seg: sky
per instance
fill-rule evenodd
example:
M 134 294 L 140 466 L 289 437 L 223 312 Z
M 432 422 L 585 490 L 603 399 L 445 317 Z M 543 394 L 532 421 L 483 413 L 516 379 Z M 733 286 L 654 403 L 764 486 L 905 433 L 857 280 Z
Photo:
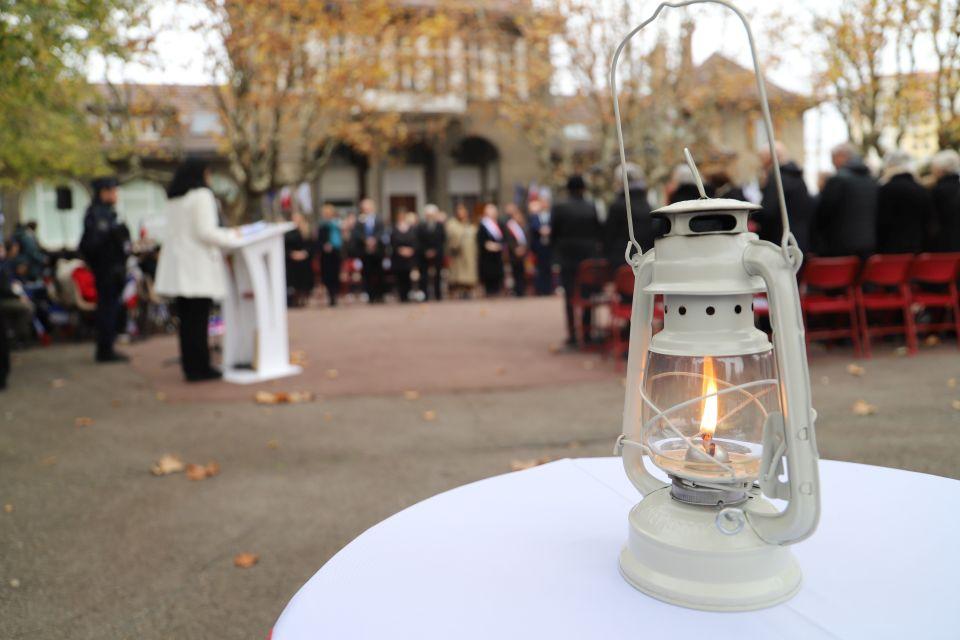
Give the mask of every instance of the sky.
M 189 28 L 205 15 L 196 8 L 187 7 L 173 0 L 154 0 L 156 5 L 151 14 L 152 26 L 160 30 L 155 45 L 155 54 L 148 64 L 132 63 L 121 65 L 98 58 L 92 61 L 88 75 L 93 80 L 129 81 L 147 83 L 203 84 L 211 81 L 210 66 L 203 53 L 210 48 L 202 35 Z M 693 43 L 694 61 L 699 62 L 718 50 L 746 65 L 750 65 L 749 49 L 740 23 L 732 14 L 720 7 L 697 7 L 685 10 L 668 10 L 663 14 L 669 28 L 675 28 L 680 15 L 686 11 L 698 21 Z M 805 117 L 806 145 L 806 158 L 802 159 L 808 174 L 808 181 L 814 184 L 817 171 L 829 169 L 829 148 L 846 139 L 846 130 L 836 110 L 828 104 L 807 112 Z M 783 62 L 779 67 L 766 70 L 769 77 L 778 84 L 793 91 L 809 93 L 814 72 L 813 59 L 798 34 L 784 34 L 787 44 L 759 42 L 760 48 L 777 47 Z M 798 24 L 808 24 L 813 14 L 830 10 L 835 0 L 741 0 L 736 4 L 749 15 L 780 11 Z M 638 23 L 655 9 L 656 2 L 637 2 Z M 620 0 L 596 0 L 616 7 Z M 763 18 L 754 18 L 754 31 L 762 31 L 757 23 Z

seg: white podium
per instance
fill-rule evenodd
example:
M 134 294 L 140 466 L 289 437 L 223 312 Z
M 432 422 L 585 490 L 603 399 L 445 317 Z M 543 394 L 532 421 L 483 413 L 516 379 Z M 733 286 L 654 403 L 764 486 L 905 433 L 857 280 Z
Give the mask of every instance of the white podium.
M 226 381 L 238 384 L 249 384 L 299 374 L 303 369 L 290 364 L 286 300 L 287 296 L 284 251 L 284 234 L 295 227 L 290 223 L 273 224 L 258 223 L 241 228 L 242 235 L 222 247 L 228 266 L 227 296 L 224 301 L 223 374 Z

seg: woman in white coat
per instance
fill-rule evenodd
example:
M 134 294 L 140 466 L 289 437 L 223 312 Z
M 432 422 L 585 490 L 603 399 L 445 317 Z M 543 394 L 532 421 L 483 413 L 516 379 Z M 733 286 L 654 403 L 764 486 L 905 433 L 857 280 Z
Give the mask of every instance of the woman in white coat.
M 179 166 L 167 191 L 168 199 L 166 210 L 167 226 L 157 268 L 155 288 L 159 294 L 174 299 L 179 322 L 179 339 L 182 369 L 187 382 L 220 379 L 221 373 L 211 366 L 208 338 L 208 323 L 213 300 L 222 300 L 226 294 L 227 279 L 225 263 L 219 247 L 235 237 L 235 232 L 219 227 L 218 208 L 215 197 L 209 186 L 209 173 L 206 163 L 198 159 L 188 159 Z

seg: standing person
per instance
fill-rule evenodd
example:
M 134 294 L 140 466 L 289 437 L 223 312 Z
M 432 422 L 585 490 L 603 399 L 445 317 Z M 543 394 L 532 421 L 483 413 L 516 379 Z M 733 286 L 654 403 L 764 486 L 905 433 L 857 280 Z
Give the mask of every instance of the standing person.
M 478 229 L 471 219 L 469 211 L 463 203 L 459 203 L 455 209 L 455 215 L 445 224 L 446 248 L 446 253 L 450 258 L 450 267 L 448 279 L 448 284 L 451 295 L 462 298 L 468 297 L 475 288 L 478 282 L 478 256 L 477 237 Z
M 526 221 L 522 212 L 516 204 L 510 203 L 506 208 L 508 216 L 506 223 L 506 243 L 514 284 L 514 295 L 521 298 L 526 295 L 527 286 L 526 269 L 526 263 L 529 251 L 529 243 L 525 229 Z
M 529 203 L 529 237 L 530 247 L 535 259 L 535 275 L 534 286 L 536 294 L 540 296 L 549 295 L 553 293 L 555 289 L 553 281 L 553 248 L 550 242 L 551 226 L 550 212 L 538 197 Z
M 399 298 L 402 303 L 409 303 L 412 286 L 411 273 L 416 263 L 418 248 L 416 224 L 417 220 L 416 214 L 411 212 L 404 212 L 399 215 L 391 234 L 391 244 L 393 251 L 391 259 L 392 268 L 396 279 Z
M 479 256 L 478 267 L 480 279 L 483 285 L 487 296 L 491 296 L 499 294 L 503 288 L 504 274 L 503 254 L 504 250 L 504 234 L 498 220 L 499 214 L 497 206 L 493 204 L 484 205 L 481 221 L 476 237 Z
M 855 147 L 849 143 L 843 143 L 833 149 L 830 156 L 837 172 L 827 180 L 820 194 L 813 222 L 813 250 L 825 257 L 856 255 L 864 258 L 872 254 L 876 247 L 876 219 L 878 187 Z
M 929 229 L 935 218 L 933 199 L 929 191 L 920 185 L 915 178 L 912 158 L 906 152 L 898 150 L 890 153 L 885 160 L 878 195 L 877 222 L 877 252 L 886 254 L 907 253 L 918 253 L 923 251 L 925 241 L 929 234 Z
M 96 323 L 96 361 L 102 363 L 128 361 L 128 357 L 115 351 L 114 346 L 121 313 L 121 298 L 126 278 L 126 262 L 131 246 L 129 231 L 124 223 L 119 220 L 115 207 L 118 197 L 117 180 L 111 176 L 93 180 L 93 200 L 87 210 L 84 220 L 84 229 L 79 248 L 84 259 L 94 275 L 97 292 Z
M 337 213 L 335 207 L 328 203 L 323 205 L 321 213 L 322 219 L 318 231 L 318 243 L 320 250 L 320 259 L 321 277 L 328 294 L 329 304 L 332 308 L 337 305 L 337 300 L 340 288 L 340 279 L 343 245 L 343 234 L 337 219 Z
M 581 262 L 597 256 L 601 237 L 601 227 L 595 205 L 585 200 L 586 185 L 584 179 L 577 174 L 569 178 L 567 182 L 568 200 L 555 204 L 551 213 L 552 222 L 551 242 L 556 252 L 556 259 L 560 266 L 562 283 L 564 290 L 565 306 L 568 336 L 567 341 L 568 347 L 575 347 L 577 343 L 572 303 L 577 270 Z M 585 311 L 583 318 L 584 335 L 589 336 L 591 320 L 589 311 Z
M 168 200 L 166 206 L 167 231 L 158 261 L 155 288 L 158 294 L 175 299 L 175 307 L 179 322 L 179 344 L 182 370 L 186 380 L 191 383 L 221 378 L 221 372 L 212 367 L 208 339 L 209 318 L 213 300 L 225 299 L 227 288 L 227 274 L 220 248 L 236 237 L 235 232 L 220 228 L 217 201 L 209 185 L 209 171 L 205 161 L 195 158 L 188 158 L 177 169 L 167 191 Z
M 800 249 L 805 252 L 810 249 L 811 240 L 810 235 L 812 219 L 817 205 L 809 192 L 803 177 L 803 171 L 789 156 L 785 147 L 781 142 L 776 141 L 776 151 L 779 162 L 785 201 L 790 227 Z M 783 228 L 775 179 L 773 174 L 772 157 L 768 148 L 762 148 L 759 153 L 762 168 L 766 176 L 762 191 L 761 210 L 755 213 L 753 217 L 760 227 L 759 238 L 780 245 L 782 238 Z
M 943 150 L 934 155 L 931 161 L 931 171 L 935 182 L 931 191 L 935 209 L 935 237 L 928 244 L 928 250 L 955 252 L 960 251 L 960 154 L 953 150 Z
M 732 178 L 726 169 L 721 169 L 712 173 L 708 179 L 706 189 L 712 198 L 723 198 L 747 201 L 742 188 L 734 182 Z
M 298 211 L 291 214 L 291 221 L 297 226 L 286 234 L 284 240 L 286 260 L 286 276 L 288 292 L 288 305 L 296 307 L 303 307 L 309 299 L 315 285 L 312 261 L 314 243 L 309 223 L 304 215 Z
M 610 206 L 604 226 L 603 241 L 604 256 L 614 266 L 624 264 L 627 245 L 629 241 L 629 232 L 627 216 L 626 197 L 622 189 L 624 171 L 626 172 L 635 238 L 645 253 L 651 248 L 660 228 L 659 221 L 652 218 L 650 205 L 648 201 L 646 185 L 640 167 L 629 163 L 624 166 L 617 166 L 614 184 L 619 188 L 619 193 Z
M 419 252 L 418 257 L 420 276 L 420 286 L 425 300 L 429 300 L 432 296 L 438 301 L 442 299 L 441 283 L 446 237 L 444 225 L 441 219 L 444 215 L 436 205 L 429 204 L 424 207 L 424 219 L 417 227 L 417 236 Z
M 367 198 L 360 202 L 360 215 L 351 237 L 351 254 L 361 259 L 363 284 L 370 303 L 378 303 L 383 302 L 385 279 L 383 264 L 386 249 L 383 240 L 385 231 L 383 223 L 377 218 L 374 200 Z

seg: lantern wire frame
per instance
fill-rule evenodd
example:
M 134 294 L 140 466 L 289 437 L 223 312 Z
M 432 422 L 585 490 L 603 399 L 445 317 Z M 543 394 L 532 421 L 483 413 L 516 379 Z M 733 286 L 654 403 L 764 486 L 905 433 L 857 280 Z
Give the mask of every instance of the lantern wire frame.
M 724 0 L 688 0 L 676 3 L 662 2 L 650 17 L 627 34 L 618 46 L 612 60 L 609 75 L 609 80 L 613 96 L 617 136 L 622 167 L 627 163 L 617 84 L 617 69 L 622 52 L 633 37 L 656 19 L 665 8 L 682 8 L 697 4 L 713 4 L 723 6 L 734 12 L 745 28 L 753 62 L 765 130 L 768 141 L 777 193 L 781 220 L 783 227 L 780 248 L 785 261 L 796 271 L 801 267 L 803 255 L 790 228 L 787 212 L 779 162 L 763 73 L 760 64 L 752 31 L 744 14 L 735 6 Z M 642 254 L 642 249 L 635 237 L 630 198 L 626 198 L 626 211 L 630 241 L 626 248 L 625 256 L 628 263 L 635 264 L 630 254 L 635 250 L 637 254 Z M 621 171 L 623 182 L 624 193 L 629 193 L 629 179 L 626 171 Z M 688 162 L 692 164 L 692 158 L 687 150 L 685 154 Z M 700 182 L 698 172 L 694 170 L 695 175 Z
M 749 381 L 736 385 L 717 377 L 716 383 L 726 387 L 715 392 L 703 394 L 673 405 L 666 409 L 660 409 L 645 392 L 642 384 L 639 388 L 639 393 L 642 400 L 655 414 L 641 426 L 641 433 L 654 426 L 656 422 L 662 420 L 673 433 L 684 441 L 690 449 L 696 447 L 691 438 L 683 434 L 670 420 L 669 415 L 691 405 L 702 402 L 712 397 L 717 397 L 739 392 L 747 397 L 744 401 L 718 418 L 717 427 L 751 404 L 756 404 L 765 420 L 769 412 L 758 399 L 779 387 L 779 379 L 773 378 Z M 688 377 L 704 379 L 704 375 L 700 373 L 674 371 L 661 373 L 651 377 L 650 382 L 669 377 Z M 704 459 L 730 474 L 730 480 L 736 480 L 734 468 L 712 456 Z M 618 441 L 618 446 L 624 445 L 640 447 L 645 453 L 649 448 L 643 443 L 622 436 Z M 697 480 L 698 485 L 712 488 L 725 489 L 730 487 L 719 484 L 714 484 Z M 748 390 L 757 387 L 767 387 L 758 393 L 752 393 Z M 762 475 L 766 476 L 769 470 L 762 470 Z

